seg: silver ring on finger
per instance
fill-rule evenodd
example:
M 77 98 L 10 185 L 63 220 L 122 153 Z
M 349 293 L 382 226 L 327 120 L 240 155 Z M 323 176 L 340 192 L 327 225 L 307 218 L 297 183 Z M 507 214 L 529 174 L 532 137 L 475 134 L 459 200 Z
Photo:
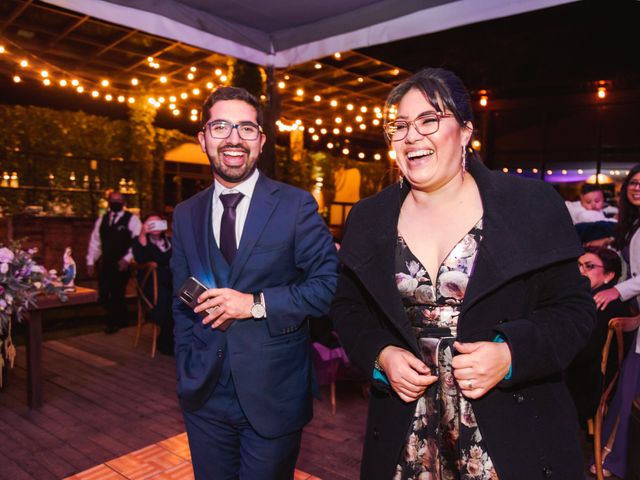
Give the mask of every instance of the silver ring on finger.
M 472 390 L 473 388 L 473 384 L 472 380 L 468 380 L 467 383 L 467 389 Z

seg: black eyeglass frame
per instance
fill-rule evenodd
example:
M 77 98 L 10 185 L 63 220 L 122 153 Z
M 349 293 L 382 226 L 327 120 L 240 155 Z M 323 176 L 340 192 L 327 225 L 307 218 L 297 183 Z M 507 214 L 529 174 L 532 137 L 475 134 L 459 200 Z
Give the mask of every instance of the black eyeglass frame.
M 396 142 L 404 140 L 407 136 L 411 125 L 413 125 L 414 129 L 421 135 L 425 136 L 434 134 L 439 130 L 440 120 L 443 118 L 455 117 L 454 113 L 436 112 L 429 112 L 417 116 L 417 117 L 412 120 L 394 120 L 390 122 L 386 122 L 383 128 L 385 135 L 390 142 Z M 428 133 L 422 133 L 416 123 L 420 119 L 426 118 L 427 117 L 434 117 L 437 122 L 435 130 Z M 398 122 L 405 122 L 407 127 L 404 135 L 400 138 L 392 138 L 392 134 L 387 131 L 389 127 Z
M 578 261 L 578 265 L 579 269 L 583 269 L 586 271 L 591 271 L 596 268 L 603 268 L 604 270 L 605 266 L 603 265 L 598 265 L 591 262 L 582 262 Z
M 240 122 L 236 124 L 223 120 L 212 120 L 214 121 L 207 122 L 201 130 L 204 132 L 208 130 L 212 138 L 217 139 L 225 139 L 230 137 L 234 129 L 236 129 L 240 138 L 246 141 L 254 141 L 258 139 L 263 132 L 263 130 L 261 126 L 253 122 L 247 121 Z M 214 135 L 211 129 L 212 125 L 227 125 L 231 127 L 228 134 L 223 137 Z M 257 133 L 254 138 L 244 138 L 239 128 L 243 126 L 251 126 L 257 128 Z

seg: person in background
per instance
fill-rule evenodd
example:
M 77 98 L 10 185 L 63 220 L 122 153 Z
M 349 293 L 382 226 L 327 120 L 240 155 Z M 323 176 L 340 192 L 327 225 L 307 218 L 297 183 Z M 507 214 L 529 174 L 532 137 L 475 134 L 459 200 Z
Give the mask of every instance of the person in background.
M 468 147 L 474 131 L 470 96 L 459 78 L 450 71 L 429 67 L 396 86 L 387 97 L 385 132 L 402 176 L 400 182 L 355 205 L 348 218 L 339 257 L 344 264 L 330 313 L 347 354 L 373 381 L 361 469 L 362 479 L 391 479 L 454 478 L 464 480 L 531 480 L 550 477 L 566 480 L 583 480 L 584 459 L 578 438 L 578 421 L 562 372 L 588 340 L 596 318 L 587 280 L 579 274 L 576 261 L 583 252 L 563 202 L 550 185 L 488 170 Z
M 88 276 L 95 276 L 95 263 L 101 257 L 101 265 L 98 278 L 99 297 L 107 312 L 107 319 L 105 333 L 112 334 L 127 325 L 127 313 L 125 299 L 125 292 L 129 277 L 129 264 L 134 256 L 131 251 L 132 239 L 140 233 L 141 223 L 138 216 L 124 210 L 124 198 L 122 194 L 113 190 L 108 197 L 109 210 L 96 220 L 90 239 L 86 260 Z
M 303 427 L 312 417 L 311 358 L 307 317 L 326 314 L 337 283 L 337 257 L 330 233 L 317 211 L 318 207 L 310 193 L 270 179 L 256 168 L 266 137 L 262 129 L 263 119 L 259 101 L 243 88 L 220 87 L 209 96 L 203 105 L 198 139 L 210 162 L 214 180 L 211 186 L 176 206 L 173 217 L 173 253 L 171 261 L 175 293 L 174 312 L 179 401 L 183 411 L 195 476 L 199 480 L 234 479 L 293 480 Z M 192 276 L 208 288 L 197 299 L 198 305 L 193 309 L 178 300 L 181 284 Z
M 610 361 L 604 379 L 600 369 L 603 348 L 607 337 L 609 320 L 615 317 L 630 316 L 631 312 L 630 306 L 618 299 L 608 304 L 606 309 L 597 311 L 597 319 L 596 326 L 586 346 L 579 352 L 566 371 L 566 377 L 567 385 L 572 396 L 578 412 L 580 423 L 583 429 L 587 431 L 587 423 L 595 414 L 602 392 L 603 385 L 607 385 L 617 368 L 616 362 Z M 578 265 L 581 273 L 589 279 L 592 295 L 610 287 L 617 282 L 621 273 L 621 259 L 613 249 L 587 247 L 584 254 L 578 259 Z M 611 359 L 617 358 L 615 344 L 610 355 Z
M 588 223 L 604 221 L 616 221 L 607 217 L 604 212 L 604 193 L 600 184 L 591 184 L 584 182 L 580 189 L 580 198 L 578 202 L 565 202 L 569 210 L 574 224 Z
M 637 307 L 637 298 L 640 293 L 640 234 L 638 230 L 640 223 L 640 163 L 631 169 L 621 187 L 619 211 L 619 218 L 616 241 L 616 245 L 629 267 L 629 272 L 627 278 L 610 288 L 598 292 L 594 297 L 598 308 L 603 309 L 611 302 L 619 298 L 624 301 L 634 299 Z
M 132 250 L 135 261 L 140 264 L 154 261 L 157 265 L 157 303 L 151 312 L 152 320 L 159 326 L 160 330 L 157 341 L 157 350 L 167 355 L 173 355 L 174 349 L 174 342 L 173 331 L 174 325 L 172 313 L 172 280 L 170 267 L 171 249 L 171 243 L 166 234 L 167 230 L 167 221 L 157 214 L 149 214 L 143 222 L 140 233 L 133 241 Z M 146 287 L 150 290 L 146 293 L 150 299 L 152 286 L 149 282 Z

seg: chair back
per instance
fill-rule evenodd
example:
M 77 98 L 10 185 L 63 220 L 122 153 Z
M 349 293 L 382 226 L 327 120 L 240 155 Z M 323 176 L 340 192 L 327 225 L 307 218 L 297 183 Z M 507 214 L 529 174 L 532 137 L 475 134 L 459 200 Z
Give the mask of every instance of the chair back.
M 615 427 L 602 446 L 602 427 L 609 400 L 619 378 L 624 358 L 623 331 L 627 330 L 638 321 L 638 317 L 616 317 L 609 320 L 607 337 L 602 352 L 601 371 L 604 377 L 606 372 L 610 354 L 611 347 L 614 337 L 617 345 L 617 362 L 618 367 L 608 384 L 604 385 L 603 392 L 601 396 L 594 420 L 594 457 L 596 474 L 597 480 L 604 480 L 603 463 L 606 456 L 612 449 L 616 431 Z
M 130 266 L 131 273 L 137 293 L 137 321 L 136 334 L 134 338 L 134 346 L 138 345 L 146 315 L 149 312 L 158 304 L 158 295 L 157 262 L 150 262 L 139 264 L 133 262 Z M 152 331 L 152 336 L 151 357 L 155 357 L 157 342 L 158 326 L 153 322 Z
M 131 273 L 136 287 L 136 291 L 138 298 L 138 306 L 148 310 L 152 309 L 157 305 L 158 295 L 157 264 L 156 262 L 149 262 L 141 264 L 134 263 L 131 264 Z M 148 285 L 151 285 L 150 295 L 146 290 Z

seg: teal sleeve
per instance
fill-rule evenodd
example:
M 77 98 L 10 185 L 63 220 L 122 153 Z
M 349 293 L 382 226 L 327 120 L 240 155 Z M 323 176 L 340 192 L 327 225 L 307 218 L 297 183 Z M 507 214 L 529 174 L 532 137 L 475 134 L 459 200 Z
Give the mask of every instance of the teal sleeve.
M 501 334 L 497 334 L 495 338 L 494 337 L 493 342 L 500 343 L 505 343 L 505 339 L 504 338 Z M 512 375 L 512 365 L 510 364 L 508 373 L 507 374 L 503 379 L 507 381 L 511 379 Z
M 379 371 L 378 369 L 374 368 L 373 371 L 373 379 L 381 382 L 387 385 L 390 385 L 388 380 L 385 374 Z

